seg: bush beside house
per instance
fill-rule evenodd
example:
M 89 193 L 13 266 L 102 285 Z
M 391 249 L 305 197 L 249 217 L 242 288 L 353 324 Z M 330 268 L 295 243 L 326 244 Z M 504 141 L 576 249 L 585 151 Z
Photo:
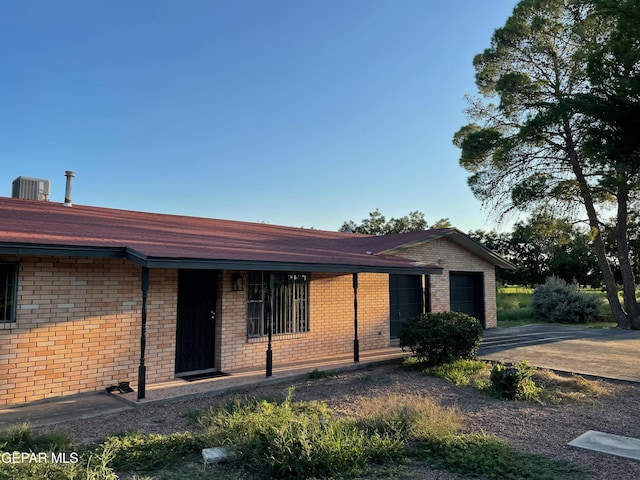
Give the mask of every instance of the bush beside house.
M 473 317 L 459 312 L 442 312 L 438 313 L 427 313 L 409 319 L 402 327 L 399 336 L 401 348 L 409 348 L 418 360 L 431 366 L 440 365 L 456 359 L 469 359 L 475 357 L 483 335 L 483 329 L 479 321 Z
M 534 291 L 532 301 L 532 308 L 537 318 L 542 321 L 557 323 L 588 323 L 594 321 L 599 311 L 599 299 L 579 291 L 578 285 L 574 283 L 570 284 L 557 277 L 549 277 L 544 284 L 537 287 Z

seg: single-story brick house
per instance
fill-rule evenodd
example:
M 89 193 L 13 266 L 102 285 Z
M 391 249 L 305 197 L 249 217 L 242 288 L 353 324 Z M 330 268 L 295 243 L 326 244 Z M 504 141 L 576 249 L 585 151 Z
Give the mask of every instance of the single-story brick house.
M 120 210 L 0 197 L 0 404 L 9 405 L 97 390 L 128 381 L 143 399 L 146 384 L 171 380 L 189 373 L 213 371 L 232 373 L 242 369 L 260 367 L 286 363 L 354 352 L 356 362 L 360 351 L 388 347 L 403 320 L 423 311 L 459 310 L 475 315 L 487 329 L 496 326 L 495 267 L 512 268 L 511 264 L 454 228 L 449 228 L 380 237 L 261 224 Z

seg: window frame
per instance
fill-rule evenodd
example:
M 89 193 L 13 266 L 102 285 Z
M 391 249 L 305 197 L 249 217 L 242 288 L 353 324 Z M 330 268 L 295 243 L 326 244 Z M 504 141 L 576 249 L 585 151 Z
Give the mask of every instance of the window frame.
M 0 283 L 0 323 L 4 324 L 11 323 L 15 323 L 17 318 L 17 303 L 18 281 L 18 264 L 10 262 L 0 262 L 0 277 L 2 277 L 2 283 Z
M 247 338 L 252 339 L 264 338 L 268 336 L 268 309 L 273 307 L 272 330 L 272 336 L 289 336 L 310 333 L 309 304 L 310 274 L 306 272 L 284 272 L 250 271 L 248 276 L 247 313 Z M 273 291 L 269 292 L 270 285 L 273 285 Z

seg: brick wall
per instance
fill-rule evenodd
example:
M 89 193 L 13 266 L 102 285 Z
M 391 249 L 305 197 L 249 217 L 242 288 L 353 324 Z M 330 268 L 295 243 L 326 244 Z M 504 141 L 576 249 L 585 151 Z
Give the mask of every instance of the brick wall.
M 0 324 L 0 404 L 9 405 L 100 390 L 127 380 L 137 389 L 137 371 L 140 358 L 141 288 L 141 268 L 125 260 L 115 259 L 51 257 L 0 257 L 0 261 L 16 262 L 19 266 L 17 322 Z M 274 365 L 353 352 L 354 318 L 352 274 L 314 274 L 310 276 L 309 299 L 310 332 L 293 335 L 273 336 Z M 229 371 L 265 366 L 266 339 L 247 339 L 247 291 L 231 291 L 232 272 L 222 270 L 219 274 L 215 350 L 215 363 L 220 370 Z M 177 302 L 177 270 L 151 269 L 148 297 L 146 359 L 148 384 L 174 379 Z M 360 274 L 358 296 L 359 337 L 361 351 L 389 346 L 389 309 L 388 276 L 383 274 Z
M 141 290 L 141 268 L 124 259 L 49 257 L 16 257 L 0 256 L 0 260 L 19 264 L 17 322 L 0 324 L 0 404 L 16 404 L 55 397 L 100 390 L 123 381 L 129 381 L 135 389 L 140 354 Z M 273 336 L 273 357 L 275 366 L 309 359 L 353 353 L 354 313 L 352 274 L 311 273 L 309 292 L 309 332 L 292 335 Z M 232 271 L 219 271 L 214 364 L 224 372 L 265 366 L 266 338 L 247 339 L 247 289 L 235 293 L 231 288 Z M 146 354 L 148 384 L 174 379 L 177 302 L 177 270 L 151 269 L 150 276 Z M 449 271 L 482 272 L 484 277 L 486 321 L 488 327 L 496 326 L 494 267 L 445 238 L 403 249 L 400 255 L 429 263 L 444 259 L 444 274 L 430 276 L 432 311 L 449 310 Z M 385 347 L 389 345 L 389 303 L 388 274 L 359 274 L 358 305 L 360 351 Z
M 125 260 L 57 257 L 0 257 L 0 261 L 13 261 L 19 264 L 17 317 L 15 323 L 0 323 L 0 404 L 14 404 L 99 390 L 122 381 L 129 381 L 135 386 L 140 355 L 141 288 L 141 268 Z M 173 379 L 174 364 L 177 270 L 152 270 L 148 300 L 148 320 L 146 358 L 148 383 Z
M 483 276 L 485 301 L 485 320 L 487 328 L 497 327 L 496 299 L 495 266 L 474 255 L 446 238 L 442 238 L 429 242 L 411 246 L 398 251 L 396 255 L 431 264 L 438 264 L 443 267 L 443 274 L 430 276 L 430 291 L 431 311 L 438 312 L 450 310 L 449 272 L 455 271 L 464 272 L 481 272 Z
M 309 298 L 309 310 L 310 332 L 291 335 L 274 336 L 272 344 L 274 366 L 308 359 L 352 353 L 354 334 L 354 304 L 352 274 L 311 273 L 310 277 Z M 219 350 L 220 369 L 227 372 L 266 365 L 267 338 L 248 339 L 246 322 L 247 308 L 247 291 L 231 292 L 232 271 L 223 272 L 220 287 L 223 291 L 221 305 L 218 305 L 218 326 L 220 346 Z M 360 349 L 365 350 L 389 346 L 389 309 L 388 274 L 359 274 L 358 307 Z
M 0 261 L 11 261 L 19 264 L 17 322 L 0 324 L 0 404 L 14 404 L 79 393 L 100 390 L 123 381 L 129 381 L 135 389 L 140 354 L 141 290 L 141 268 L 124 259 L 49 257 L 0 257 Z M 310 359 L 353 353 L 354 313 L 352 274 L 311 273 L 309 290 L 309 332 L 292 335 L 273 336 L 274 366 Z M 219 271 L 215 350 L 215 364 L 221 371 L 232 371 L 265 366 L 266 338 L 247 339 L 247 289 L 235 293 L 231 288 L 232 271 Z M 177 301 L 177 270 L 152 269 L 150 273 L 146 357 L 148 384 L 174 379 Z M 496 325 L 494 267 L 445 238 L 428 243 L 413 245 L 398 252 L 402 256 L 432 264 L 443 258 L 444 274 L 430 276 L 431 307 L 433 311 L 449 311 L 449 271 L 483 272 L 487 328 Z M 389 307 L 388 274 L 360 274 L 358 294 L 359 339 L 361 351 L 389 346 Z

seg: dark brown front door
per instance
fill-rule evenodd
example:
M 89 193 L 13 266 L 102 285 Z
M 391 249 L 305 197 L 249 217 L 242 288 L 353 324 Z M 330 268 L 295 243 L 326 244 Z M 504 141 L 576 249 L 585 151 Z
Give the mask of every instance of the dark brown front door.
M 178 280 L 177 330 L 176 335 L 176 357 L 175 368 L 176 374 L 210 369 L 214 369 L 215 320 L 217 289 L 217 270 L 180 270 Z

